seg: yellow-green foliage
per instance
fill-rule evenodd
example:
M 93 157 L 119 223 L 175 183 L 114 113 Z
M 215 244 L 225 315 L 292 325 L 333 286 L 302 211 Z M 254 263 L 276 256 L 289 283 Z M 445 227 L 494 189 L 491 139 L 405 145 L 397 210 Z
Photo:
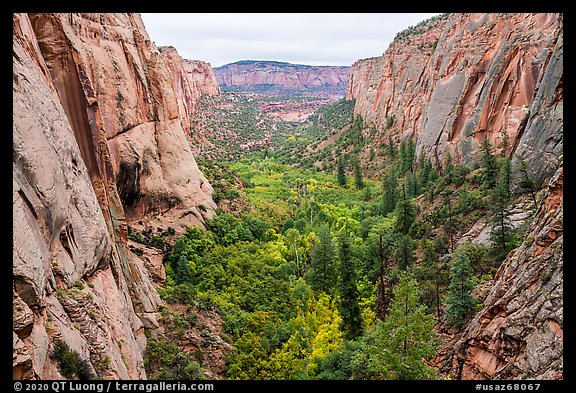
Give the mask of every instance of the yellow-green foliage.
M 229 370 L 229 377 L 243 379 L 249 376 L 253 379 L 307 379 L 314 378 L 318 362 L 339 348 L 343 343 L 343 335 L 339 328 L 341 321 L 333 299 L 328 295 L 322 293 L 316 297 L 301 279 L 299 284 L 304 286 L 308 296 L 298 305 L 298 314 L 289 323 L 292 329 L 292 333 L 282 346 L 271 353 L 263 352 L 260 345 L 256 346 L 258 353 L 262 356 L 259 362 L 247 361 L 246 354 L 241 352 L 242 345 L 238 347 L 232 355 Z M 244 344 L 258 339 L 253 332 L 248 332 L 239 340 Z M 268 322 L 269 318 L 266 314 L 259 319 L 263 325 Z M 254 345 L 250 354 L 254 355 Z
M 403 379 L 437 378 L 422 359 L 434 356 L 436 348 L 431 332 L 435 317 L 444 319 L 444 300 L 449 284 L 449 269 L 441 256 L 449 253 L 449 231 L 464 230 L 464 218 L 482 210 L 484 202 L 479 191 L 463 177 L 462 192 L 452 193 L 452 204 L 435 202 L 449 186 L 454 188 L 453 178 L 439 177 L 426 162 L 415 164 L 409 143 L 393 160 L 397 161 L 380 181 L 364 179 L 365 189 L 339 186 L 334 175 L 286 165 L 269 156 L 244 158 L 232 163 L 219 163 L 218 172 L 243 183 L 252 211 L 230 214 L 219 211 L 207 224 L 207 230 L 192 228 L 176 241 L 166 257 L 167 284 L 160 292 L 165 302 L 186 304 L 219 313 L 223 318 L 223 334 L 232 347 L 227 358 L 225 377 L 231 379 Z M 487 273 L 488 257 L 484 249 L 468 247 L 476 274 Z M 156 348 L 165 365 L 178 360 L 174 347 Z M 165 322 L 174 330 L 185 331 L 187 321 L 166 314 Z M 426 191 L 427 206 L 414 199 Z M 189 275 L 183 268 L 179 261 L 188 261 Z M 346 253 L 339 247 L 346 238 Z M 220 193 L 228 194 L 225 186 Z M 411 302 L 400 304 L 401 299 Z

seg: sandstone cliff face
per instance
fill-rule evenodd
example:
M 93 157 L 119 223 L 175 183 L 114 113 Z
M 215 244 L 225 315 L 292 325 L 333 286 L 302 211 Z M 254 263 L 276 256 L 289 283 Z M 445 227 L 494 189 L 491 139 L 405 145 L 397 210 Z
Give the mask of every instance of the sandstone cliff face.
M 445 367 L 455 378 L 460 371 L 462 379 L 563 379 L 563 167 L 560 167 L 549 183 L 545 197 L 536 214 L 534 222 L 520 247 L 510 254 L 496 273 L 484 302 L 483 307 L 468 324 L 453 347 L 455 354 L 447 357 Z
M 216 96 L 221 93 L 220 88 L 213 71 L 209 64 L 205 62 L 194 60 L 182 59 L 174 47 L 160 47 L 159 50 L 162 61 L 167 64 L 172 74 L 171 78 L 174 83 L 174 87 L 179 111 L 182 121 L 182 127 L 185 131 L 190 129 L 190 121 L 189 114 L 194 113 L 197 109 L 199 101 L 202 96 Z
M 557 14 L 452 14 L 424 24 L 399 36 L 381 57 L 360 60 L 353 64 L 347 90 L 347 99 L 356 99 L 355 113 L 384 132 L 388 119 L 394 118 L 392 129 L 402 137 L 415 136 L 417 140 L 417 151 L 430 157 L 440 166 L 448 154 L 469 166 L 476 162 L 479 143 L 487 138 L 494 146 L 500 146 L 506 134 L 509 140 L 508 153 L 522 153 L 533 160 L 533 174 L 541 186 L 545 178 L 550 178 L 558 167 L 558 158 L 549 163 L 546 159 L 562 150 L 562 52 L 562 18 Z M 546 156 L 530 154 L 541 149 L 550 153 Z M 546 128 L 546 137 L 541 131 Z
M 127 223 L 152 214 L 187 225 L 200 223 L 213 212 L 215 205 L 210 196 L 213 189 L 197 168 L 186 139 L 190 123 L 189 112 L 211 77 L 199 78 L 195 73 L 204 67 L 190 68 L 174 53 L 162 53 L 151 44 L 139 16 L 128 14 L 13 14 L 13 283 L 13 378 L 61 378 L 56 359 L 52 358 L 54 341 L 63 340 L 85 360 L 92 375 L 106 378 L 145 379 L 142 355 L 146 344 L 143 327 L 157 328 L 156 311 L 161 302 L 143 261 L 129 251 L 127 244 Z M 218 94 L 217 85 L 214 80 L 208 94 Z
M 116 177 L 118 190 L 127 215 L 134 220 L 180 207 L 185 218 L 183 224 L 197 224 L 202 221 L 202 212 L 209 216 L 215 207 L 210 198 L 212 189 L 197 167 L 185 138 L 190 126 L 189 110 L 199 93 L 198 86 L 186 77 L 181 65 L 182 61 L 174 50 L 159 52 L 150 41 L 139 16 L 122 14 L 85 14 L 81 15 L 31 14 L 30 20 L 54 83 L 78 139 L 90 133 L 83 130 L 90 125 L 76 114 L 85 106 L 98 117 L 94 126 L 103 132 L 110 152 L 112 175 Z M 84 106 L 78 94 L 86 95 Z M 81 152 L 88 149 L 79 142 Z M 204 210 L 194 209 L 203 204 Z
M 221 90 L 213 70 L 209 63 L 197 60 L 184 59 L 181 65 L 184 71 L 186 78 L 192 86 L 195 86 L 196 93 L 192 96 L 196 98 L 191 103 L 193 108 L 197 106 L 198 100 L 201 96 L 216 96 L 221 94 Z
M 303 89 L 310 88 L 312 89 L 324 86 L 332 86 L 338 88 L 344 93 L 348 80 L 350 67 L 340 66 L 312 66 L 270 61 L 253 61 L 245 60 L 214 68 L 214 72 L 217 80 L 221 86 L 231 86 L 274 85 L 288 88 Z

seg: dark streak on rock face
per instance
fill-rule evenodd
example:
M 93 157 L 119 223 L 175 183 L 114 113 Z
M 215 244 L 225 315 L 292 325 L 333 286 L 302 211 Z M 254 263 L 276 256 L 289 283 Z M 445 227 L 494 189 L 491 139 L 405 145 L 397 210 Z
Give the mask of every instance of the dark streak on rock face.
M 120 164 L 119 170 L 116 181 L 116 186 L 121 199 L 122 203 L 126 210 L 130 210 L 141 197 L 140 177 L 141 173 L 141 167 L 140 163 L 136 161 L 132 162 L 122 161 Z
M 401 36 L 409 36 L 408 40 L 398 40 L 389 46 L 383 56 L 359 60 L 353 64 L 348 85 L 347 99 L 356 99 L 355 114 L 360 114 L 365 122 L 383 131 L 375 139 L 375 145 L 388 139 L 390 132 L 399 134 L 404 138 L 411 136 L 416 138 L 418 156 L 422 154 L 441 163 L 448 154 L 459 162 L 472 167 L 479 159 L 474 153 L 485 138 L 494 146 L 501 146 L 505 134 L 510 143 L 507 152 L 508 156 L 522 155 L 532 169 L 532 176 L 538 187 L 544 186 L 559 166 L 562 146 L 563 115 L 562 16 L 552 13 L 524 14 L 451 14 L 437 20 L 426 29 L 402 32 Z M 396 120 L 391 131 L 386 131 L 386 116 L 395 115 Z

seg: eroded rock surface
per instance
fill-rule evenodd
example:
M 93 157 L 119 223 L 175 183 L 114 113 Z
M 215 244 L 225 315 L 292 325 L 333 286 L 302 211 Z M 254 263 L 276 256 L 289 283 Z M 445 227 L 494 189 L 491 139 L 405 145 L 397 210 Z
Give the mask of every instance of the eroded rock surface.
M 418 154 L 425 154 L 440 166 L 448 155 L 471 167 L 478 159 L 479 144 L 486 138 L 497 148 L 508 138 L 507 152 L 511 155 L 517 153 L 528 159 L 537 187 L 543 186 L 561 164 L 560 153 L 563 145 L 563 83 L 563 23 L 561 15 L 548 13 L 524 14 L 509 14 L 460 13 L 446 15 L 416 28 L 403 31 L 381 57 L 359 60 L 352 65 L 347 91 L 347 99 L 356 99 L 355 113 L 360 114 L 367 123 L 376 125 L 381 131 L 381 141 L 387 142 L 387 132 L 394 132 L 394 138 L 416 137 Z
M 173 50 L 159 51 L 150 41 L 139 15 L 131 14 L 13 14 L 13 311 L 13 377 L 31 379 L 62 379 L 54 351 L 54 343 L 61 339 L 84 360 L 91 375 L 104 378 L 141 379 L 146 377 L 143 360 L 146 343 L 143 327 L 157 328 L 156 313 L 161 302 L 151 277 L 163 277 L 164 272 L 149 273 L 145 263 L 129 251 L 127 244 L 127 223 L 152 216 L 157 220 L 177 221 L 183 228 L 191 224 L 200 225 L 213 214 L 212 188 L 198 169 L 186 138 L 190 128 L 190 113 L 202 94 L 219 94 L 219 88 L 207 63 L 184 62 Z M 162 263 L 149 266 L 164 269 Z
M 390 135 L 396 140 L 412 136 L 416 138 L 417 153 L 429 156 L 439 169 L 448 155 L 470 167 L 479 162 L 479 144 L 487 138 L 499 153 L 504 147 L 513 164 L 513 182 L 515 191 L 522 172 L 517 170 L 523 161 L 536 189 L 547 188 L 547 192 L 521 245 L 506 258 L 490 285 L 482 288 L 483 307 L 469 323 L 463 333 L 448 332 L 436 368 L 454 378 L 473 379 L 563 379 L 563 208 L 563 20 L 561 14 L 544 13 L 528 14 L 447 14 L 401 32 L 382 56 L 358 61 L 352 66 L 346 98 L 356 99 L 355 113 L 379 130 L 375 143 L 387 142 Z M 482 218 L 461 239 L 483 244 L 488 240 L 489 227 Z M 520 208 L 511 215 L 514 226 L 523 226 L 529 216 L 529 208 Z
M 324 92 L 329 96 L 344 96 L 350 70 L 350 66 L 313 66 L 273 61 L 244 60 L 214 68 L 214 71 L 218 82 L 225 88 L 240 87 L 252 92 L 260 86 L 267 88 L 265 89 L 275 88 L 306 91 Z
M 489 284 L 487 294 L 482 296 L 483 306 L 460 333 L 446 340 L 437 365 L 439 369 L 455 378 L 459 376 L 463 379 L 563 379 L 563 167 L 560 167 L 549 183 L 544 200 L 540 205 L 534 220 L 521 245 L 507 257 Z

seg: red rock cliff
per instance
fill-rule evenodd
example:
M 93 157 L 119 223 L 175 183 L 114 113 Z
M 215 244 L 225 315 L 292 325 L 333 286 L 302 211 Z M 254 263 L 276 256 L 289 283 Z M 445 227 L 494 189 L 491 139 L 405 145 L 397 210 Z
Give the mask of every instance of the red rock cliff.
M 486 139 L 498 147 L 506 134 L 509 139 L 508 153 L 516 166 L 520 156 L 528 163 L 530 175 L 546 193 L 521 245 L 508 255 L 495 275 L 481 309 L 457 335 L 443 346 L 448 349 L 438 368 L 453 378 L 472 379 L 563 379 L 563 23 L 561 14 L 534 14 L 450 14 L 431 20 L 400 33 L 382 57 L 360 60 L 352 66 L 347 97 L 356 99 L 355 110 L 369 124 L 375 125 L 385 143 L 390 132 L 401 138 L 416 137 L 418 153 L 428 155 L 440 166 L 448 153 L 469 166 L 477 162 L 478 144 Z
M 546 193 L 523 243 L 508 256 L 496 273 L 482 308 L 467 325 L 454 346 L 454 354 L 445 360 L 448 364 L 447 370 L 455 377 L 460 374 L 463 379 L 563 379 L 563 169 L 562 165 L 549 182 Z
M 160 47 L 159 49 L 161 58 L 168 66 L 171 71 L 180 114 L 181 113 L 185 115 L 181 117 L 183 122 L 181 127 L 185 130 L 190 130 L 190 120 L 189 115 L 196 111 L 199 101 L 202 96 L 215 96 L 220 94 L 220 88 L 213 71 L 211 67 L 208 63 L 196 60 L 182 59 L 174 47 Z
M 347 90 L 347 99 L 356 99 L 355 113 L 361 115 L 366 123 L 376 125 L 383 133 L 388 119 L 394 118 L 392 129 L 404 137 L 411 135 L 417 137 L 417 150 L 441 164 L 448 153 L 470 166 L 475 162 L 479 143 L 486 138 L 495 146 L 499 146 L 505 133 L 509 139 L 511 152 L 515 152 L 519 145 L 530 145 L 526 152 L 541 149 L 557 157 L 562 149 L 562 17 L 557 14 L 538 13 L 534 14 L 450 14 L 429 21 L 400 33 L 382 57 L 360 60 L 353 64 Z M 541 183 L 552 175 L 560 164 L 556 158 L 545 170 L 534 174 Z M 546 128 L 547 142 L 537 140 L 535 133 L 542 133 L 542 128 Z M 547 95 L 534 107 L 536 97 L 543 88 Z M 553 60 L 554 52 L 561 60 Z
M 173 51 L 159 51 L 150 41 L 138 14 L 13 14 L 13 306 L 13 378 L 57 379 L 62 377 L 53 356 L 55 341 L 63 340 L 87 362 L 88 372 L 94 377 L 130 379 L 145 378 L 142 355 L 146 344 L 143 327 L 157 328 L 156 312 L 161 302 L 143 261 L 129 251 L 127 244 L 127 223 L 152 214 L 181 225 L 200 224 L 216 209 L 211 197 L 212 188 L 198 169 L 186 139 L 190 124 L 190 112 L 201 94 L 218 94 L 219 90 L 213 76 L 198 76 L 208 69 L 204 64 L 192 67 Z

